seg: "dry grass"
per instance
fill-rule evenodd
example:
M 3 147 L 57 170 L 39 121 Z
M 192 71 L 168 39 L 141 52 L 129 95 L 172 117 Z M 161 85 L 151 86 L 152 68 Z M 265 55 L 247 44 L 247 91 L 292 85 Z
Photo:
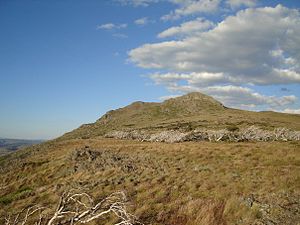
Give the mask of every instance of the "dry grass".
M 260 222 L 264 224 L 267 220 L 275 221 L 279 224 L 293 224 L 300 221 L 297 211 L 300 207 L 300 146 L 299 142 L 241 143 L 214 143 L 204 142 L 196 143 L 190 142 L 173 144 L 159 143 L 145 143 L 130 141 L 106 139 L 89 139 L 84 140 L 54 141 L 18 152 L 0 159 L 0 206 L 0 214 L 23 208 L 30 203 L 38 203 L 50 206 L 54 206 L 62 192 L 67 188 L 79 188 L 88 192 L 95 196 L 106 196 L 111 193 L 120 190 L 125 190 L 130 201 L 130 211 L 146 224 L 182 225 L 197 224 L 209 225 L 226 224 L 254 224 Z

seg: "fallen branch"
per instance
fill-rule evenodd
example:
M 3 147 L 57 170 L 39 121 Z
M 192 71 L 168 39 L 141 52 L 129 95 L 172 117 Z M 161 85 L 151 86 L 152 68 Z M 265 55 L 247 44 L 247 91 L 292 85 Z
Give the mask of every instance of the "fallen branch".
M 14 216 L 9 215 L 4 218 L 5 225 L 25 225 L 29 224 L 40 225 L 66 225 L 87 224 L 92 221 L 97 220 L 103 220 L 107 219 L 107 216 L 115 215 L 119 221 L 114 225 L 129 225 L 140 224 L 135 217 L 135 216 L 127 212 L 126 207 L 127 200 L 124 192 L 115 192 L 96 203 L 89 194 L 82 192 L 70 191 L 62 195 L 56 208 L 52 213 L 45 213 L 50 209 L 36 205 L 34 205 L 26 208 Z

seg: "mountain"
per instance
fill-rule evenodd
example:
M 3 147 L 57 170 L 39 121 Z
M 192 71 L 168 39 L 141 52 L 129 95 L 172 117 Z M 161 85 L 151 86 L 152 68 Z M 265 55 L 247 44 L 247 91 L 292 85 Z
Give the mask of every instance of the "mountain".
M 30 140 L 18 139 L 14 139 L 0 138 L 0 155 L 3 155 L 20 149 L 26 147 L 43 142 L 42 140 Z
M 248 127 L 253 125 L 267 129 L 273 129 L 277 127 L 285 127 L 294 130 L 300 130 L 300 115 L 287 114 L 268 111 L 262 112 L 257 112 L 234 109 L 226 107 L 213 98 L 204 94 L 198 92 L 194 92 L 176 98 L 172 98 L 160 103 L 135 102 L 123 108 L 112 110 L 107 113 L 94 123 L 89 124 L 85 124 L 71 132 L 64 135 L 61 139 L 83 138 L 90 138 L 104 135 L 109 132 L 115 130 L 145 130 L 152 132 L 166 130 L 176 130 L 187 131 L 198 128 L 220 129 L 236 127 L 237 128 Z

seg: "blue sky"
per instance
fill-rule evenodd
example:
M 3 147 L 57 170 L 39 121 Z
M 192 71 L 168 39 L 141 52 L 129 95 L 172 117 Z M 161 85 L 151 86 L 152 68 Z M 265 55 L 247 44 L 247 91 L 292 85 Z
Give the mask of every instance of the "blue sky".
M 136 100 L 149 101 L 156 101 L 192 91 L 200 91 L 213 96 L 228 106 L 253 110 L 270 110 L 300 113 L 300 81 L 300 42 L 299 38 L 300 26 L 299 1 L 211 0 L 135 0 L 96 1 L 70 0 L 56 1 L 2 0 L 0 4 L 0 137 L 45 139 L 54 138 L 83 124 L 93 122 L 107 111 L 124 106 Z

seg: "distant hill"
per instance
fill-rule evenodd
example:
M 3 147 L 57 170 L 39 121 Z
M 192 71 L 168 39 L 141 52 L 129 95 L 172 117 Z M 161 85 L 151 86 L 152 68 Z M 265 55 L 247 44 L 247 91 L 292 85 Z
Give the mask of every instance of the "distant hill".
M 17 150 L 21 148 L 26 147 L 43 142 L 42 140 L 32 140 L 14 139 L 0 138 L 0 155 L 3 155 Z
M 115 130 L 144 130 L 152 132 L 164 130 L 175 130 L 188 131 L 197 128 L 219 129 L 248 127 L 252 125 L 271 130 L 277 127 L 284 127 L 295 130 L 300 130 L 300 115 L 287 114 L 269 111 L 257 112 L 228 108 L 213 98 L 204 94 L 198 92 L 194 92 L 176 98 L 172 98 L 160 103 L 135 102 L 123 108 L 112 110 L 107 113 L 94 123 L 89 124 L 85 124 L 71 132 L 67 133 L 60 139 L 84 138 L 90 138 L 104 135 L 109 132 Z

